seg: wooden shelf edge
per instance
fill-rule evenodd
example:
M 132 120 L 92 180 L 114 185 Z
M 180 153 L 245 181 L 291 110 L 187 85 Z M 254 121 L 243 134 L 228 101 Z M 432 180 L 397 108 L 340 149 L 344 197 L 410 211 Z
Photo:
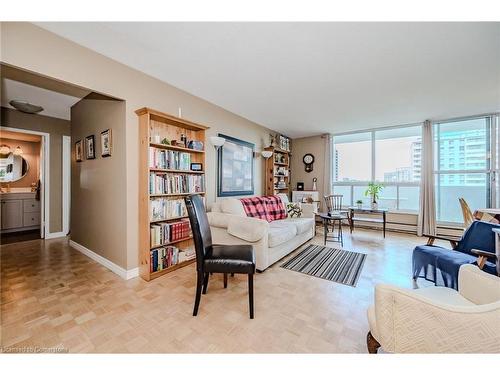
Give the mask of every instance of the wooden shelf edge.
M 179 146 L 168 145 L 155 143 L 150 142 L 149 145 L 150 147 L 154 147 L 156 148 L 173 150 L 182 152 L 193 153 L 198 153 L 203 154 L 206 152 L 203 150 L 197 150 Z
M 167 194 L 161 194 L 163 193 L 155 194 L 149 194 L 150 197 L 171 197 L 182 196 L 186 196 L 196 194 L 203 195 L 207 192 L 194 192 L 190 193 L 185 193 Z
M 178 173 L 197 174 L 203 174 L 206 172 L 202 171 L 183 170 L 168 169 L 154 168 L 149 167 L 150 172 L 154 172 L 171 173 Z
M 150 248 L 150 251 L 153 250 L 163 247 L 168 246 L 185 241 L 189 240 L 193 238 L 191 235 L 190 237 L 186 237 L 175 241 L 169 242 L 164 244 L 156 245 Z
M 150 114 L 170 120 L 176 122 L 180 125 L 186 125 L 195 128 L 199 130 L 206 130 L 210 127 L 192 121 L 181 118 L 159 111 L 152 109 L 148 107 L 142 107 L 134 112 L 139 116 L 146 114 Z
M 165 274 L 186 266 L 195 262 L 197 258 L 193 258 L 193 259 L 188 260 L 169 267 L 165 269 L 160 271 L 150 272 L 149 277 L 150 275 L 150 280 L 154 279 L 161 276 Z
M 151 224 L 163 222 L 178 220 L 188 218 L 187 214 L 186 216 L 181 216 L 172 218 L 168 218 L 157 220 L 150 220 L 149 223 Z

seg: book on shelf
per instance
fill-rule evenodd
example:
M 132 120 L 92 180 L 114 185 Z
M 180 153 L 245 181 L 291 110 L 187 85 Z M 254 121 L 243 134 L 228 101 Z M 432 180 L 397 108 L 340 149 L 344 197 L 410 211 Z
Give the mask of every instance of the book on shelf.
M 186 152 L 159 149 L 154 147 L 149 147 L 149 168 L 164 169 L 182 170 L 189 171 L 191 163 L 191 154 Z
M 196 258 L 196 253 L 194 248 L 190 247 L 190 248 L 183 249 L 179 251 L 179 255 L 178 259 L 179 263 L 180 263 L 191 260 Z
M 189 220 L 184 219 L 177 222 L 171 223 L 166 223 L 152 224 L 150 228 L 151 241 L 150 241 L 152 247 L 166 244 L 183 239 L 189 238 L 191 233 Z
M 179 261 L 179 249 L 174 246 L 167 246 L 152 250 L 150 255 L 151 259 L 150 266 L 150 271 L 155 272 L 160 271 L 166 269 L 171 266 L 176 265 Z
M 178 198 L 174 199 L 168 198 L 155 198 L 150 200 L 150 220 L 154 221 L 172 219 L 179 217 L 187 216 L 187 210 L 185 204 L 184 199 Z
M 154 173 L 150 173 L 149 186 L 150 194 L 174 194 L 195 193 L 204 192 L 204 176 L 202 175 L 169 174 L 158 174 Z
M 150 272 L 154 272 L 161 271 L 177 264 L 194 259 L 197 256 L 193 248 L 181 249 L 174 246 L 166 246 L 160 248 L 154 249 L 150 251 Z

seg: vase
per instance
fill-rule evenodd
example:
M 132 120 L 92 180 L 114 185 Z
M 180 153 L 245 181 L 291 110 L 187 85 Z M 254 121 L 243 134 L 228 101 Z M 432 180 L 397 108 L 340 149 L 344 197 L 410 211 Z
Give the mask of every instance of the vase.
M 378 209 L 378 203 L 376 202 L 372 202 L 371 207 L 373 209 Z
M 357 203 L 357 208 L 360 209 L 362 208 L 362 203 Z

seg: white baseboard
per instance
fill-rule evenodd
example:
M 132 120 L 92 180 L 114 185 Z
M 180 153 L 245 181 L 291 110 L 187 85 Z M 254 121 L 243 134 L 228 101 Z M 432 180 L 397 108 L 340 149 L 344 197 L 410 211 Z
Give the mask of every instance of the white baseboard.
M 61 231 L 62 232 L 46 233 L 45 235 L 45 239 L 51 239 L 65 237 L 66 235 L 66 233 Z
M 135 269 L 126 270 L 114 263 L 98 254 L 94 252 L 82 245 L 70 239 L 69 245 L 83 254 L 87 256 L 110 270 L 118 275 L 123 279 L 128 280 L 139 276 L 139 271 L 138 267 L 134 268 Z

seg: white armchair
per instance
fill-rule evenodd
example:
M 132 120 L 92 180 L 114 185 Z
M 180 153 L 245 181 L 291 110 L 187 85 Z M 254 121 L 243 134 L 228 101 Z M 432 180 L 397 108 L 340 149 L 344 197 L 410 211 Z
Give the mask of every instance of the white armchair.
M 387 285 L 376 285 L 375 290 L 375 304 L 368 309 L 368 318 L 370 329 L 367 338 L 368 351 L 375 354 L 380 346 L 385 352 L 398 353 L 500 353 L 500 278 L 483 272 L 476 265 L 462 265 L 459 272 L 459 291 L 450 288 L 438 287 L 430 287 L 413 290 Z

